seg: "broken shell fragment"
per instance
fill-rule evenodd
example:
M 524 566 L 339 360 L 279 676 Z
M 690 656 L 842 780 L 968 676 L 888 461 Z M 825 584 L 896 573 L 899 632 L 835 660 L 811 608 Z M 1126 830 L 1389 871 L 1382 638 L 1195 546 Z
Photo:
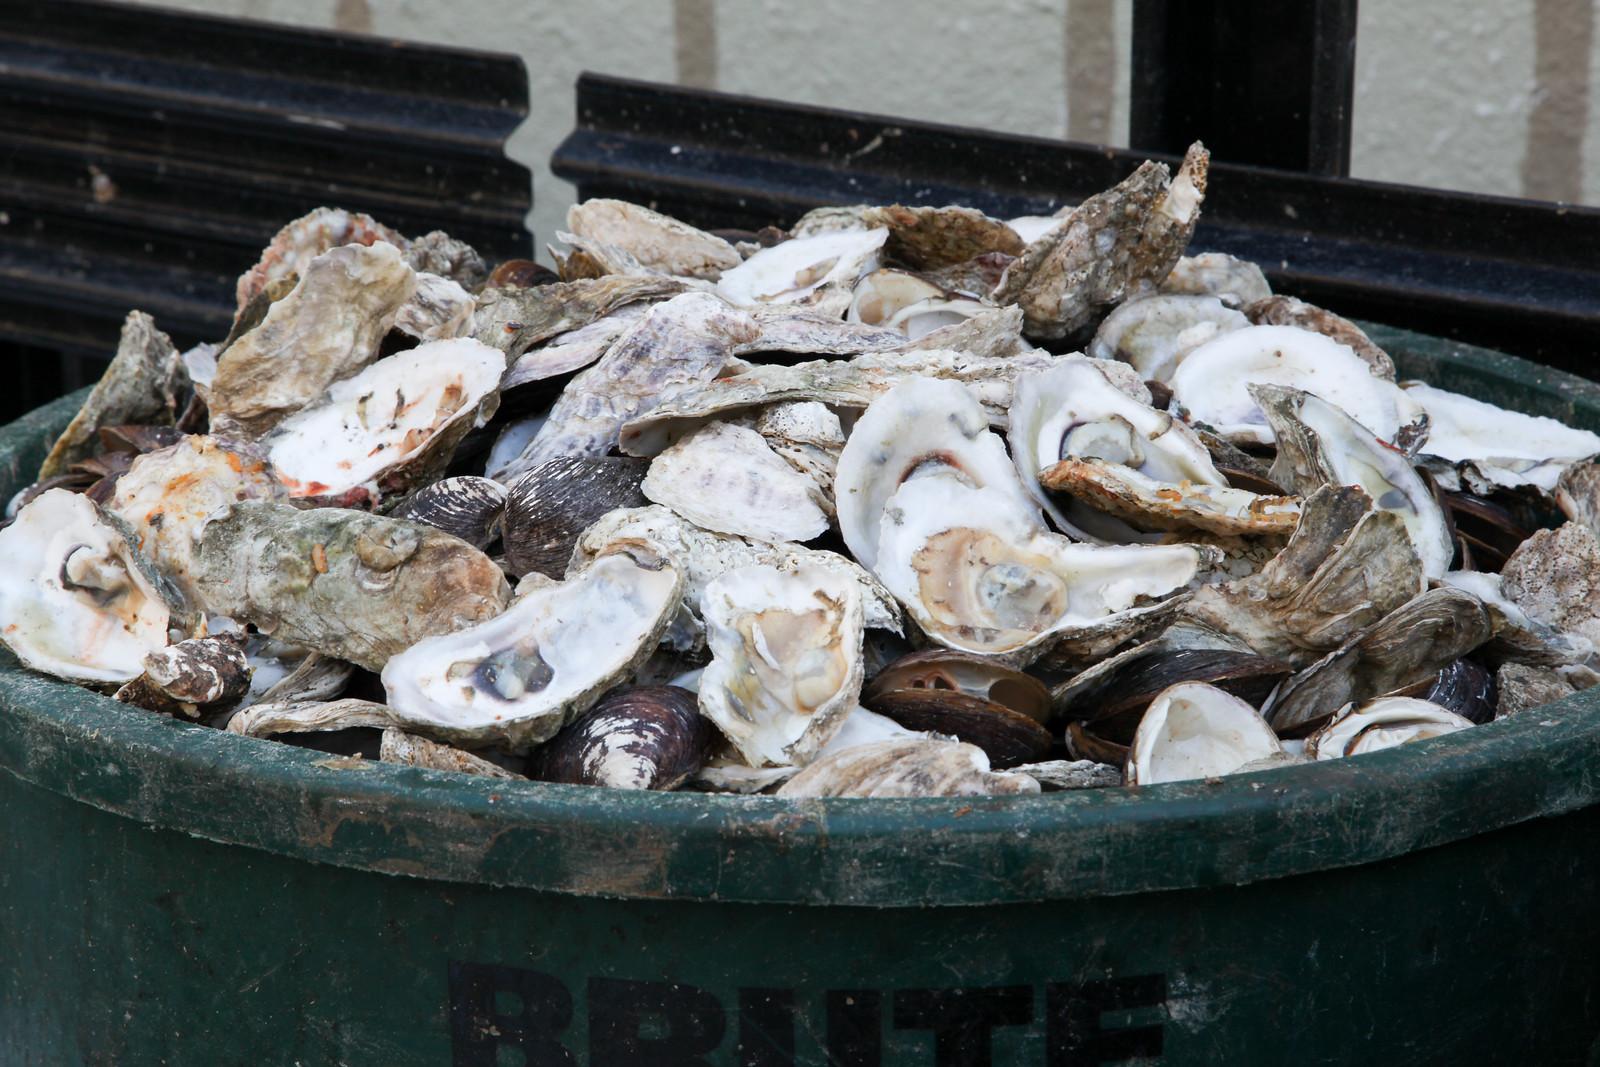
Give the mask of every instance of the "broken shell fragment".
M 498 385 L 505 368 L 501 352 L 468 338 L 428 342 L 374 363 L 352 377 L 334 384 L 317 403 L 285 419 L 262 441 L 268 460 L 293 497 L 349 505 L 374 502 L 436 479 L 448 463 L 456 445 L 469 430 L 487 423 L 498 403 Z
M 1173 484 L 1154 481 L 1133 468 L 1099 459 L 1065 459 L 1038 474 L 1042 487 L 1065 494 L 1099 511 L 1129 523 L 1136 530 L 1203 530 L 1220 534 L 1290 534 L 1300 518 L 1300 502 L 1298 497 L 1264 496 L 1231 487 L 1189 483 Z
M 759 564 L 722 575 L 707 586 L 700 606 L 713 659 L 700 678 L 700 711 L 720 729 L 749 765 L 804 764 L 812 759 L 857 705 L 863 677 L 862 643 L 863 609 L 858 587 L 831 571 L 802 565 L 790 573 Z
M 420 524 L 331 507 L 306 511 L 275 503 L 249 501 L 237 504 L 205 526 L 195 551 L 192 581 L 202 603 L 214 613 L 249 622 L 281 640 L 310 648 L 380 671 L 389 658 L 426 638 L 468 627 L 499 614 L 509 599 L 509 588 L 499 568 L 485 555 L 462 540 Z
M 446 744 L 410 734 L 396 727 L 388 727 L 383 731 L 378 758 L 383 762 L 492 778 L 521 780 L 521 776 L 481 757 Z
M 947 740 L 902 739 L 878 742 L 846 748 L 814 762 L 784 784 L 776 794 L 781 797 L 944 797 L 1037 794 L 1040 790 L 1039 782 L 1025 774 L 991 771 L 988 759 L 978 746 Z
M 1600 540 L 1588 527 L 1570 521 L 1555 530 L 1540 530 L 1533 534 L 1508 558 L 1500 576 L 1505 596 L 1536 622 L 1578 635 L 1600 648 Z
M 768 541 L 810 541 L 828 530 L 828 518 L 817 500 L 822 495 L 816 482 L 778 455 L 755 429 L 729 423 L 713 421 L 654 457 L 639 489 L 650 502 L 666 506 L 705 529 Z
M 419 272 L 416 276 L 416 290 L 411 298 L 399 308 L 394 324 L 395 328 L 408 335 L 426 341 L 456 338 L 469 329 L 476 304 L 475 300 L 459 283 L 433 274 Z
M 472 745 L 502 744 L 517 751 L 553 738 L 571 715 L 587 709 L 607 690 L 627 676 L 651 653 L 670 621 L 682 592 L 682 574 L 666 559 L 642 545 L 604 555 L 566 582 L 524 582 L 515 601 L 501 614 L 477 625 L 421 640 L 386 661 L 381 674 L 390 707 L 409 730 L 445 740 Z
M 0 639 L 28 668 L 68 680 L 86 683 L 127 682 L 143 674 L 146 656 L 167 646 L 173 592 L 162 588 L 162 581 L 136 551 L 122 528 L 86 498 L 64 489 L 50 489 L 22 508 L 13 522 L 0 531 L 0 557 L 7 563 L 0 581 Z
M 1239 772 L 1245 765 L 1276 755 L 1283 750 L 1275 734 L 1255 708 L 1228 692 L 1208 685 L 1193 682 L 1177 684 L 1160 693 L 1147 709 L 1137 729 L 1125 769 L 1125 779 L 1129 785 L 1146 785 L 1223 776 Z
M 695 694 L 670 685 L 615 689 L 592 708 L 575 717 L 560 733 L 534 751 L 529 776 L 543 781 L 626 789 L 672 790 L 700 771 L 721 736 L 711 722 L 700 714 Z
M 518 577 L 537 572 L 556 579 L 565 575 L 579 536 L 595 521 L 616 510 L 644 506 L 647 502 L 639 488 L 647 470 L 646 462 L 629 457 L 591 456 L 559 458 L 535 466 L 508 483 L 502 537 L 510 572 Z
M 623 307 L 643 301 L 664 299 L 684 292 L 684 283 L 665 276 L 611 276 L 520 288 L 487 289 L 479 295 L 471 327 L 471 336 L 483 343 L 503 350 L 510 364 L 534 346 L 553 337 L 585 327 Z
M 483 288 L 489 276 L 489 271 L 482 257 L 472 246 L 442 231 L 434 230 L 410 241 L 404 250 L 404 257 L 408 265 L 419 274 L 431 274 L 454 282 L 471 294 Z
M 1180 258 L 1158 288 L 1163 293 L 1214 296 L 1230 307 L 1238 308 L 1271 297 L 1270 287 L 1260 267 L 1253 262 L 1218 252 L 1207 252 Z
M 1341 708 L 1329 721 L 1306 740 L 1306 755 L 1315 761 L 1353 756 L 1439 736 L 1472 727 L 1474 722 L 1428 701 L 1404 697 L 1387 697 Z
M 179 711 L 192 717 L 207 707 L 231 704 L 244 697 L 250 686 L 251 668 L 240 641 L 232 636 L 211 636 L 186 640 L 148 653 L 143 663 L 144 673 L 118 690 L 115 695 L 118 700 L 154 711 Z
M 507 505 L 508 489 L 489 478 L 459 476 L 440 480 L 424 486 L 401 502 L 391 513 L 393 517 L 422 523 L 458 537 L 479 549 L 485 549 L 501 536 L 503 514 Z
M 1348 347 L 1317 333 L 1290 326 L 1251 326 L 1225 334 L 1191 351 L 1172 374 L 1173 405 L 1189 422 L 1202 422 L 1233 443 L 1273 444 L 1271 426 L 1248 388 L 1256 383 L 1287 386 L 1313 393 L 1341 409 L 1380 439 L 1400 447 L 1419 436 L 1427 418 L 1418 403 L 1396 385 L 1373 376 L 1364 361 Z
M 1123 785 L 1123 775 L 1120 768 L 1088 760 L 1050 760 L 1042 762 L 1018 765 L 1010 769 L 1015 772 L 1028 775 L 1038 781 L 1045 792 L 1112 787 Z

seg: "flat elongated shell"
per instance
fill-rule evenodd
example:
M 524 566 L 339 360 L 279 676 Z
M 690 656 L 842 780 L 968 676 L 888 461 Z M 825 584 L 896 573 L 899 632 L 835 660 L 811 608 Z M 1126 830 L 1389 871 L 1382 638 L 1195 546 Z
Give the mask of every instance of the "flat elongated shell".
M 761 564 L 728 573 L 709 583 L 701 599 L 701 610 L 713 659 L 700 678 L 700 711 L 717 726 L 751 766 L 808 763 L 857 705 L 864 671 L 862 656 L 863 608 L 858 587 L 830 570 L 803 566 L 787 572 Z
M 1215 296 L 1231 307 L 1241 307 L 1272 296 L 1270 287 L 1259 265 L 1221 252 L 1208 252 L 1180 258 L 1159 287 L 1162 293 Z
M 985 254 L 997 252 L 1012 256 L 1020 255 L 1025 247 L 1023 240 L 1009 225 L 971 208 L 956 206 L 908 206 L 896 204 L 866 208 L 861 213 L 861 222 L 868 227 L 884 226 L 890 231 L 885 251 L 888 255 L 916 269 L 935 269 L 963 262 Z
M 1040 792 L 1039 782 L 1025 774 L 990 771 L 988 758 L 979 747 L 948 740 L 903 739 L 854 746 L 814 762 L 784 784 L 776 794 L 783 797 L 910 797 L 1033 794 Z
M 1249 319 L 1214 296 L 1162 294 L 1131 300 L 1119 306 L 1101 322 L 1087 354 L 1096 359 L 1116 359 L 1133 367 L 1143 379 L 1165 382 L 1189 352 L 1218 336 L 1249 325 Z
M 717 293 L 732 305 L 745 306 L 761 303 L 814 303 L 826 297 L 830 289 L 844 289 L 843 303 L 848 303 L 848 290 L 860 277 L 876 268 L 879 253 L 890 232 L 886 229 L 851 229 L 793 238 L 757 252 L 738 266 L 723 273 L 717 284 Z
M 655 457 L 639 489 L 648 500 L 668 507 L 706 529 L 768 541 L 809 541 L 828 529 L 828 518 L 816 501 L 817 484 L 773 451 L 758 432 L 746 427 L 720 422 L 705 426 Z
M 374 363 L 351 378 L 335 383 L 317 403 L 283 420 L 262 442 L 268 459 L 292 497 L 345 501 L 358 492 L 373 501 L 430 481 L 444 470 L 456 445 L 468 431 L 487 422 L 498 406 L 498 385 L 506 367 L 502 353 L 467 337 L 425 343 Z
M 294 275 L 305 273 L 307 264 L 313 259 L 334 248 L 344 245 L 371 245 L 381 241 L 406 251 L 411 243 L 402 235 L 365 214 L 336 208 L 320 207 L 282 227 L 266 248 L 257 264 L 239 278 L 236 285 L 236 304 L 241 311 L 252 299 L 275 283 Z
M 1204 196 L 1209 155 L 1199 143 L 1190 146 L 1178 175 L 1169 182 L 1167 166 L 1147 161 L 1119 185 L 1085 201 L 1033 243 L 1010 265 L 992 295 L 996 303 L 1017 303 L 1023 308 L 1029 336 L 1049 338 L 1063 337 L 1089 323 L 1101 311 L 1139 293 L 1153 290 L 1171 271 L 1187 245 L 1199 217 L 1199 205 Z
M 522 288 L 487 289 L 479 295 L 471 327 L 471 336 L 483 343 L 502 349 L 511 363 L 541 341 L 588 325 L 625 306 L 642 301 L 664 299 L 685 292 L 685 282 L 665 276 L 610 276 Z
M 567 229 L 577 235 L 601 241 L 625 249 L 645 267 L 671 275 L 715 280 L 724 272 L 744 262 L 738 252 L 724 239 L 642 206 L 618 200 L 595 198 L 569 207 L 566 218 Z
M 715 727 L 699 713 L 695 694 L 673 686 L 641 686 L 614 690 L 593 707 L 574 718 L 562 731 L 535 751 L 532 767 L 533 777 L 546 781 L 627 789 L 673 790 L 701 769 L 720 737 Z
M 409 734 L 396 727 L 390 727 L 384 730 L 380 746 L 379 761 L 500 779 L 522 780 L 520 776 L 485 759 L 449 745 Z
M 411 730 L 474 746 L 498 742 L 519 750 L 554 737 L 570 716 L 586 709 L 617 681 L 629 675 L 650 653 L 668 625 L 682 593 L 682 575 L 669 561 L 643 547 L 604 556 L 566 582 L 524 583 L 515 602 L 502 614 L 472 627 L 422 640 L 389 659 L 381 672 L 390 707 Z
M 1188 483 L 1174 485 L 1151 480 L 1132 468 L 1096 459 L 1085 460 L 1065 459 L 1039 473 L 1043 487 L 1066 494 L 1144 530 L 1202 530 L 1222 534 L 1291 534 L 1300 518 L 1300 502 L 1298 497 L 1264 496 L 1231 487 Z
M 1269 423 L 1248 389 L 1251 384 L 1282 385 L 1311 392 L 1342 409 L 1382 441 L 1403 444 L 1403 433 L 1425 418 L 1419 404 L 1394 384 L 1372 376 L 1366 363 L 1350 348 L 1317 333 L 1290 326 L 1252 326 L 1226 334 L 1191 351 L 1170 377 L 1174 405 L 1190 422 L 1204 422 L 1225 438 L 1236 443 L 1272 444 L 1274 440 Z
M 29 668 L 72 681 L 90 683 L 127 682 L 143 674 L 145 656 L 166 646 L 170 611 L 161 589 L 122 531 L 85 497 L 62 489 L 51 489 L 32 500 L 0 534 L 0 639 Z
M 1471 721 L 1429 701 L 1403 697 L 1391 697 L 1370 701 L 1359 706 L 1349 705 L 1337 712 L 1329 722 L 1311 735 L 1306 741 L 1306 754 L 1310 759 L 1323 760 L 1352 756 L 1440 736 L 1473 726 Z
M 1129 785 L 1148 785 L 1221 776 L 1237 772 L 1247 764 L 1276 755 L 1283 750 L 1275 734 L 1255 708 L 1226 691 L 1201 683 L 1187 682 L 1172 686 L 1156 697 L 1144 714 L 1134 738 L 1124 775 Z
M 1389 356 L 1356 324 L 1334 313 L 1287 295 L 1275 295 L 1245 305 L 1244 313 L 1252 323 L 1259 325 L 1288 325 L 1317 332 L 1347 346 L 1366 362 L 1374 376 L 1391 381 L 1395 380 L 1395 368 Z
M 856 320 L 840 321 L 837 317 L 804 305 L 782 304 L 757 304 L 747 309 L 760 328 L 755 338 L 736 347 L 736 354 L 772 352 L 845 356 L 868 352 L 891 351 L 905 347 L 908 338 L 902 331 Z
M 1553 491 L 1564 468 L 1577 460 L 1600 453 L 1600 435 L 1565 425 L 1557 420 L 1508 410 L 1485 402 L 1420 383 L 1406 383 L 1405 393 L 1428 413 L 1429 431 L 1421 452 L 1467 467 L 1488 485 L 1507 487 L 1533 486 L 1547 493 Z
M 557 335 L 541 346 L 530 348 L 510 365 L 501 384 L 502 391 L 580 370 L 596 362 L 649 308 L 646 302 L 635 302 L 624 306 L 586 325 Z
M 233 715 L 227 722 L 226 731 L 240 735 L 261 738 L 288 733 L 329 732 L 354 728 L 373 728 L 385 730 L 401 724 L 402 719 L 384 704 L 360 699 L 348 698 L 334 701 L 292 701 L 257 704 Z
M 1119 768 L 1087 760 L 1049 760 L 1042 762 L 1019 765 L 1011 769 L 1015 772 L 1025 774 L 1039 782 L 1045 791 L 1070 790 L 1119 786 L 1123 784 L 1123 776 Z
M 416 288 L 416 277 L 395 246 L 381 242 L 370 246 L 346 245 L 324 253 L 306 264 L 293 291 L 269 307 L 262 322 L 221 352 L 209 396 L 214 429 L 222 428 L 259 438 L 284 418 L 316 400 L 332 383 L 354 374 L 379 357 L 379 344 Z
M 967 486 L 992 489 L 993 502 L 1008 509 L 1024 523 L 1037 522 L 1037 508 L 1025 494 L 1000 438 L 990 431 L 987 416 L 965 387 L 957 383 L 916 377 L 897 386 L 871 404 L 852 430 L 841 453 L 835 479 L 835 494 L 841 533 L 853 556 L 866 567 L 875 568 L 884 506 L 908 478 L 946 470 Z
M 656 407 L 665 395 L 689 385 L 711 381 L 730 358 L 734 347 L 757 336 L 755 320 L 706 293 L 687 293 L 657 305 L 611 347 L 600 361 L 574 378 L 560 396 L 540 432 L 519 457 L 498 477 L 507 478 L 547 461 L 568 456 L 601 456 L 617 444 L 622 425 Z
M 1449 569 L 1456 548 L 1449 523 L 1431 488 L 1420 478 L 1405 455 L 1385 445 L 1346 412 L 1319 397 L 1294 389 L 1269 385 L 1251 385 L 1251 395 L 1268 420 L 1279 447 L 1269 474 L 1273 481 L 1303 494 L 1325 485 L 1360 485 L 1379 508 L 1399 516 L 1428 577 L 1437 579 Z
M 720 574 L 761 563 L 788 572 L 804 567 L 829 569 L 857 586 L 863 601 L 866 626 L 901 633 L 902 621 L 895 600 L 874 576 L 846 557 L 830 551 L 811 549 L 792 543 L 767 543 L 707 531 L 660 506 L 613 510 L 598 520 L 578 537 L 569 570 L 580 568 L 612 546 L 637 541 L 647 542 L 667 552 L 686 574 L 685 601 L 696 618 L 705 588 Z
M 509 599 L 509 589 L 498 567 L 487 556 L 461 540 L 420 524 L 340 509 L 301 510 L 274 503 L 244 501 L 204 526 L 195 554 L 194 583 L 202 605 L 214 613 L 249 622 L 281 639 L 379 671 L 391 656 L 430 636 L 452 632 L 500 614 Z
M 38 481 L 62 474 L 74 463 L 97 452 L 97 431 L 103 427 L 129 423 L 172 423 L 177 416 L 177 395 L 186 374 L 180 356 L 167 335 L 156 329 L 152 316 L 135 310 L 124 320 L 115 356 L 81 408 L 55 442 L 40 467 Z
M 205 525 L 237 502 L 249 499 L 276 500 L 286 497 L 286 491 L 263 462 L 234 452 L 210 436 L 187 436 L 174 445 L 137 457 L 128 471 L 119 479 L 107 508 L 132 527 L 141 550 L 169 577 L 188 600 L 198 599 L 193 579 L 195 552 Z

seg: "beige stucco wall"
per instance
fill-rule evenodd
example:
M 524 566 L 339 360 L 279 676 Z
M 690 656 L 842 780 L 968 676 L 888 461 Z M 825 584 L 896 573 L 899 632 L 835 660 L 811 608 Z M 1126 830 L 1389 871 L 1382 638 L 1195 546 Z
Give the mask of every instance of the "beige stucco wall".
M 1127 64 L 1131 0 L 920 0 L 815 0 L 801 5 L 773 0 L 161 0 L 166 6 L 518 53 L 527 59 L 533 112 L 510 148 L 535 174 L 534 230 L 544 238 L 556 229 L 573 192 L 546 169 L 549 153 L 573 124 L 572 83 L 583 69 L 1050 137 L 1070 136 L 1123 144 L 1127 126 Z M 1356 176 L 1510 195 L 1532 195 L 1600 204 L 1600 0 L 1364 0 L 1360 14 L 1353 161 Z

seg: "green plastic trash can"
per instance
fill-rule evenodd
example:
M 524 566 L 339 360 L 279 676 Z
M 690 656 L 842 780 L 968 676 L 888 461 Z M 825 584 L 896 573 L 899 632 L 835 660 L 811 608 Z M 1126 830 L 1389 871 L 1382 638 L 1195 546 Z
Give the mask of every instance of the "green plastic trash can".
M 21 671 L 8 656 L 0 668 L 0 1064 L 308 1065 L 919 1065 L 1560 1063 L 1589 1061 L 1600 1023 L 1600 690 L 1438 740 L 1352 759 L 1216 781 L 1002 799 L 806 801 L 612 791 L 488 780 L 345 759 L 175 722 Z M 1499 354 L 1374 328 L 1405 373 L 1505 404 L 1600 429 L 1600 387 Z M 0 432 L 0 491 L 15 491 L 76 405 L 67 397 Z

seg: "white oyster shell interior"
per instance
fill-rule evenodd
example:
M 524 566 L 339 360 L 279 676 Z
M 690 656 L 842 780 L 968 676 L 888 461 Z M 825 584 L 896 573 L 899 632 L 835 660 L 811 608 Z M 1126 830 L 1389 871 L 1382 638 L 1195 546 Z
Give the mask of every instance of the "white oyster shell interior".
M 1318 761 L 1357 755 L 1443 735 L 1474 726 L 1471 721 L 1431 701 L 1402 697 L 1387 697 L 1341 708 L 1330 721 L 1307 740 L 1306 755 Z
M 1130 364 L 1144 380 L 1167 382 L 1178 365 L 1194 349 L 1218 336 L 1250 326 L 1250 320 L 1242 313 L 1225 305 L 1218 297 L 1204 295 L 1162 294 L 1124 302 L 1103 320 L 1087 352 L 1096 359 L 1115 359 Z
M 1189 682 L 1171 686 L 1156 697 L 1140 721 L 1130 751 L 1125 777 L 1130 784 L 1147 785 L 1228 775 L 1251 763 L 1284 751 L 1274 732 L 1254 707 L 1228 692 L 1203 683 Z
M 1564 467 L 1577 460 L 1600 453 L 1600 435 L 1566 425 L 1551 418 L 1524 414 L 1414 381 L 1403 386 L 1408 396 L 1420 404 L 1429 416 L 1429 433 L 1421 451 L 1454 463 L 1471 463 L 1483 476 L 1498 485 L 1510 488 L 1531 485 L 1551 493 Z
M 828 519 L 816 501 L 817 483 L 776 453 L 758 431 L 732 423 L 712 422 L 655 456 L 640 488 L 645 498 L 667 507 L 705 529 L 769 541 L 809 541 L 821 535 L 828 527 Z
M 717 294 L 739 307 L 762 303 L 792 303 L 805 300 L 826 284 L 853 286 L 859 278 L 877 267 L 879 253 L 890 232 L 886 228 L 837 230 L 806 237 L 793 238 L 757 252 L 737 267 L 723 272 L 716 286 Z

